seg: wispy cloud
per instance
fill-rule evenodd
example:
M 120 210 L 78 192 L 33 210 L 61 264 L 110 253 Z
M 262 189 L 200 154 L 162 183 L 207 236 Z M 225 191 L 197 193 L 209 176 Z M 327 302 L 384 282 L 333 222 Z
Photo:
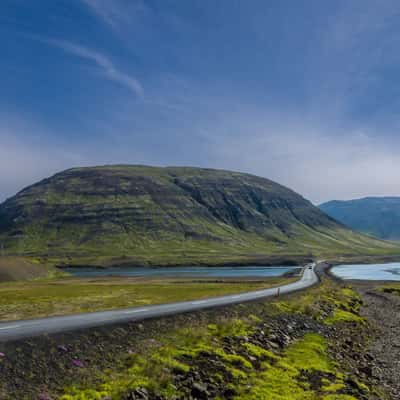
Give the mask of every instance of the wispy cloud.
M 89 10 L 93 14 L 97 17 L 104 23 L 110 27 L 117 33 L 120 33 L 126 26 L 131 24 L 136 21 L 136 16 L 147 12 L 148 8 L 142 1 L 136 0 L 132 1 L 120 0 L 81 0 Z
M 143 93 L 143 88 L 140 82 L 134 77 L 119 70 L 107 56 L 99 52 L 66 40 L 50 39 L 46 39 L 45 42 L 60 49 L 69 54 L 76 56 L 94 63 L 101 71 L 104 76 L 109 80 L 117 83 L 125 87 L 140 97 Z
M 83 3 L 88 7 L 90 11 L 114 29 L 117 30 L 120 22 L 127 17 L 121 11 L 121 9 L 118 4 L 118 0 L 114 1 L 90 0 L 82 0 Z

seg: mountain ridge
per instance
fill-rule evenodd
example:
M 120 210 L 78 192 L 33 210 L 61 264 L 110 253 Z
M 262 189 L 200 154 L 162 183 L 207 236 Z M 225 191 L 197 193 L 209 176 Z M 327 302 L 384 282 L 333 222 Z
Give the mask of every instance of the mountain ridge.
M 305 259 L 321 254 L 342 254 L 381 253 L 395 250 L 393 245 L 351 232 L 294 191 L 268 179 L 249 174 L 224 170 L 190 167 L 158 167 L 122 164 L 68 169 L 27 187 L 0 205 L 0 238 L 8 254 L 38 257 L 63 265 L 158 265 L 250 263 L 265 263 L 269 260 Z
M 364 198 L 349 200 L 333 200 L 322 204 L 318 207 L 326 213 L 354 230 L 386 240 L 400 240 L 400 197 L 392 196 L 369 196 Z

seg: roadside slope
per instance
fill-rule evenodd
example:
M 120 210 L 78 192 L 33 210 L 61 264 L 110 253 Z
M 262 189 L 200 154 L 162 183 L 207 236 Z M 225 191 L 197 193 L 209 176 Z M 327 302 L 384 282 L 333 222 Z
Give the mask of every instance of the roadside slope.
M 31 262 L 28 260 L 21 257 L 0 257 L 0 282 L 9 281 L 26 280 L 30 279 L 47 277 L 52 271 L 44 266 L 40 264 Z

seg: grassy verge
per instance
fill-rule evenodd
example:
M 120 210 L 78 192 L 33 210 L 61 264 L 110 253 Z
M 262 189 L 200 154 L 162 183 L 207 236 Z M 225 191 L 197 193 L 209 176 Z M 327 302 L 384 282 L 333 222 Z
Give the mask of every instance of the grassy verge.
M 193 323 L 189 326 L 173 328 L 163 332 L 142 343 L 140 349 L 130 350 L 115 357 L 113 366 L 103 370 L 97 369 L 88 358 L 76 370 L 76 382 L 80 381 L 85 383 L 69 385 L 57 398 L 61 400 L 138 399 L 142 398 L 173 399 L 196 398 L 200 399 L 333 400 L 385 399 L 384 395 L 374 387 L 371 380 L 359 371 L 368 363 L 363 354 L 363 348 L 369 339 L 365 320 L 359 315 L 360 297 L 352 290 L 325 281 L 322 286 L 311 290 L 305 294 L 292 296 L 286 300 L 238 306 L 235 312 L 207 324 Z M 74 355 L 66 348 L 66 357 L 74 363 Z M 96 383 L 89 384 L 87 376 L 95 377 Z
M 382 286 L 381 290 L 386 293 L 390 293 L 392 294 L 399 295 L 400 297 L 400 282 L 394 282 L 392 283 L 387 284 L 383 286 Z
M 11 320 L 86 312 L 182 301 L 244 292 L 266 288 L 290 282 L 299 278 L 273 278 L 262 280 L 204 280 L 176 279 L 149 280 L 134 278 L 108 278 L 68 278 L 5 283 L 0 284 L 0 320 Z

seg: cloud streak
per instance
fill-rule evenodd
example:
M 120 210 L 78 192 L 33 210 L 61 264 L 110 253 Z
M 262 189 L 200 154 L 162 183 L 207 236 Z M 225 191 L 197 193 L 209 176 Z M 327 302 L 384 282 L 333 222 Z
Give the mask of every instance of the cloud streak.
M 118 30 L 119 23 L 124 20 L 125 20 L 126 16 L 121 10 L 121 7 L 117 4 L 118 0 L 113 1 L 93 0 L 82 0 L 83 3 L 88 7 L 90 11 L 108 25 L 115 30 Z
M 66 40 L 50 39 L 46 39 L 45 42 L 60 49 L 69 54 L 94 63 L 101 71 L 104 76 L 109 80 L 114 82 L 126 88 L 138 96 L 142 96 L 144 91 L 140 82 L 134 77 L 119 70 L 111 60 L 105 55 L 99 52 Z
M 115 0 L 81 0 L 83 4 L 87 7 L 89 11 L 101 21 L 111 28 L 116 34 L 121 35 L 125 29 L 131 25 L 134 25 L 134 22 L 139 22 L 136 18 L 137 16 L 145 14 L 149 11 L 148 7 L 142 2 L 138 0 L 133 1 Z

